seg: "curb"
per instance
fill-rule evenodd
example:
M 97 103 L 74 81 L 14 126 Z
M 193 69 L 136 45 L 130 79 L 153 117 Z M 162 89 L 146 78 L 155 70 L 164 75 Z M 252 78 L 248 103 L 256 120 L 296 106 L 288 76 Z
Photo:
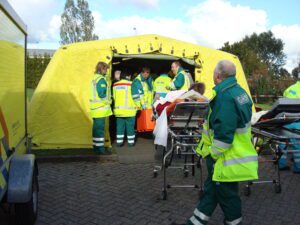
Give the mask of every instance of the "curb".
M 36 155 L 36 159 L 38 163 L 46 163 L 50 162 L 52 163 L 71 162 L 78 162 L 82 161 L 95 162 L 118 162 L 118 156 L 115 154 L 111 154 L 113 155 L 58 155 L 42 156 Z

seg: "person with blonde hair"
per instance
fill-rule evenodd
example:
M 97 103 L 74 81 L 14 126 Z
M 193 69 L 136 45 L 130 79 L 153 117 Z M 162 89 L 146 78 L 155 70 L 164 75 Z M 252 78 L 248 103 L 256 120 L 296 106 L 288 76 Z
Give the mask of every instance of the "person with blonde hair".
M 93 119 L 93 126 L 92 130 L 93 140 L 93 148 L 96 154 L 111 154 L 111 151 L 106 151 L 104 146 L 105 122 L 108 116 L 112 115 L 111 104 L 111 89 L 107 82 L 107 78 L 106 73 L 107 75 L 108 65 L 104 62 L 98 62 L 96 66 L 95 73 L 91 82 L 90 104 L 90 108 L 91 116 Z

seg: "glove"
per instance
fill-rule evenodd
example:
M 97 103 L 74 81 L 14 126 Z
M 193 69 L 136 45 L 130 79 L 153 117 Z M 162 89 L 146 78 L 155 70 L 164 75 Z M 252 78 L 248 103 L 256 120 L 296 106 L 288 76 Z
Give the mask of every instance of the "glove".
M 145 110 L 146 108 L 146 107 L 143 103 L 142 105 L 142 109 Z

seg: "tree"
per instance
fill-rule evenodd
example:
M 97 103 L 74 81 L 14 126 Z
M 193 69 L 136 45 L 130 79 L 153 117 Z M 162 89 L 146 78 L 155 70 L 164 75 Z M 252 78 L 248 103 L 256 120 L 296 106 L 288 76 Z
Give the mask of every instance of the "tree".
M 230 45 L 227 41 L 221 49 L 222 50 L 234 54 L 238 56 L 243 66 L 245 72 L 247 76 L 251 76 L 262 70 L 268 69 L 270 75 L 274 76 L 280 74 L 280 70 L 284 64 L 286 56 L 283 52 L 284 45 L 281 39 L 276 39 L 271 31 L 260 33 L 259 35 L 253 32 L 253 34 L 244 38 L 240 41 Z
M 285 63 L 285 59 L 286 57 L 283 51 L 284 45 L 283 41 L 280 39 L 275 38 L 272 32 L 271 31 L 267 31 L 259 34 L 254 33 L 250 36 L 246 36 L 243 40 L 243 41 L 249 48 L 254 50 L 258 55 L 261 60 L 263 61 L 274 74 L 278 74 L 280 69 Z
M 42 55 L 34 55 L 33 57 L 29 57 L 29 55 L 27 55 L 27 75 L 26 79 L 27 87 L 30 88 L 35 89 L 37 86 L 41 78 L 51 59 L 50 55 L 46 54 Z
M 62 24 L 60 30 L 61 44 L 67 44 L 71 43 L 78 42 L 93 40 L 97 40 L 98 36 L 93 33 L 94 29 L 94 19 L 90 10 L 89 9 L 88 2 L 84 0 L 77 0 L 77 5 L 75 5 L 74 0 L 67 0 L 65 6 L 64 11 L 61 17 Z

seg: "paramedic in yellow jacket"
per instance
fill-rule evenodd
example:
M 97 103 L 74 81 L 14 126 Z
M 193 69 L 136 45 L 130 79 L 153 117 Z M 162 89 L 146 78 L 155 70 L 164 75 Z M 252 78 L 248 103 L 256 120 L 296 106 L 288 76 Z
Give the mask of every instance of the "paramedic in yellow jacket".
M 184 90 L 188 91 L 190 87 L 190 80 L 183 68 L 182 66 L 181 68 L 181 63 L 178 61 L 174 61 L 171 66 L 171 70 L 175 76 L 171 83 L 170 84 L 167 88 L 167 89 L 172 90 Z
M 141 72 L 134 80 L 132 84 L 132 96 L 135 103 L 138 107 L 140 109 L 152 109 L 153 97 L 153 80 L 150 74 L 150 69 L 146 67 L 144 67 Z
M 95 74 L 91 82 L 90 106 L 90 110 L 93 121 L 93 127 L 92 131 L 93 139 L 93 148 L 96 153 L 101 154 L 111 154 L 110 152 L 105 150 L 104 144 L 105 140 L 105 124 L 106 118 L 112 115 L 111 104 L 111 89 L 107 82 L 107 78 L 106 74 L 108 69 L 108 65 L 103 62 L 99 62 L 96 66 Z
M 160 76 L 155 79 L 154 84 L 154 95 L 158 98 L 160 97 L 165 98 L 169 90 L 167 90 L 167 87 L 170 85 L 171 79 L 167 73 L 161 73 Z
M 204 158 L 206 158 L 206 164 L 208 172 L 207 178 L 204 185 L 204 194 L 200 199 L 200 201 L 192 216 L 188 221 L 186 225 L 192 225 L 207 224 L 218 203 L 225 215 L 224 224 L 242 225 L 242 219 L 241 201 L 239 195 L 239 181 L 254 180 L 258 178 L 258 159 L 257 154 L 251 142 L 251 128 L 252 102 L 246 91 L 237 83 L 235 66 L 232 62 L 225 60 L 221 60 L 217 65 L 214 72 L 214 82 L 216 86 L 212 89 L 214 98 L 210 100 L 210 112 L 203 126 L 202 139 L 196 151 Z
M 129 146 L 134 146 L 135 142 L 135 129 L 134 131 L 135 123 L 136 107 L 134 102 L 132 98 L 131 87 L 132 83 L 130 80 L 130 74 L 126 71 L 122 71 L 121 74 L 120 80 L 113 84 L 113 89 L 114 109 L 114 113 L 116 120 L 117 146 L 120 147 L 123 145 L 125 134 L 125 130 L 127 135 L 127 141 Z

